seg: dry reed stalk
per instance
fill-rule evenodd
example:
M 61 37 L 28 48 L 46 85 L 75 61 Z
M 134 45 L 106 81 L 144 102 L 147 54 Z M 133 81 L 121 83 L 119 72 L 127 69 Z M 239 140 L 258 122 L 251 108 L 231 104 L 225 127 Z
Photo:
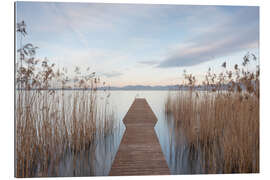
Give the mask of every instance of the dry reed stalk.
M 215 82 L 212 84 L 210 89 L 215 92 L 206 91 L 199 94 L 194 88 L 195 77 L 193 80 L 192 75 L 187 76 L 192 87 L 189 92 L 180 91 L 176 97 L 169 96 L 165 105 L 166 112 L 172 114 L 176 123 L 176 127 L 181 127 L 186 137 L 189 146 L 197 151 L 202 152 L 202 163 L 206 173 L 258 173 L 259 171 L 259 69 L 254 76 L 254 72 L 248 72 L 242 69 L 242 76 L 238 75 L 239 70 L 237 65 L 235 71 L 238 76 L 233 81 L 232 77 L 226 79 L 226 76 L 220 76 L 221 81 Z M 230 90 L 222 90 L 221 88 L 224 83 L 231 83 Z M 209 78 L 214 78 L 214 75 L 210 75 Z M 209 80 L 205 84 L 209 84 Z
M 78 80 L 74 87 L 82 88 L 88 91 L 76 92 L 69 98 L 64 97 L 64 92 L 59 91 L 56 93 L 51 87 L 53 83 L 57 82 L 61 84 L 63 89 L 67 87 L 66 83 L 70 81 L 66 69 L 55 71 L 55 64 L 50 64 L 46 58 L 41 61 L 34 57 L 37 47 L 30 43 L 22 45 L 22 37 L 27 36 L 25 21 L 18 23 L 16 31 L 21 35 L 21 45 L 17 52 L 19 53 L 20 67 L 16 63 L 16 87 L 18 88 L 16 92 L 16 98 L 15 117 L 16 121 L 15 138 L 16 157 L 15 172 L 16 177 L 50 176 L 57 176 L 57 169 L 60 162 L 69 152 L 73 152 L 74 164 L 77 160 L 77 155 L 90 150 L 93 156 L 95 149 L 93 143 L 96 137 L 97 130 L 99 118 L 97 111 L 97 85 L 101 82 L 99 78 L 95 76 L 95 72 L 89 74 L 89 68 L 87 68 L 87 75 L 80 78 L 76 77 L 82 74 L 77 66 L 75 70 L 76 75 L 74 79 Z M 102 115 L 106 122 L 109 121 L 113 123 L 111 112 Z M 103 134 L 112 130 L 106 125 L 106 131 L 102 130 Z
M 113 114 L 110 115 L 111 112 L 105 111 L 101 111 L 101 115 L 97 114 L 96 108 L 97 108 L 96 96 L 87 92 L 78 93 L 74 93 L 72 106 L 68 107 L 68 104 L 64 98 L 60 101 L 60 95 L 56 94 L 52 96 L 45 91 L 44 92 L 28 91 L 17 92 L 16 113 L 16 177 L 48 176 L 50 173 L 56 175 L 57 172 L 51 172 L 51 170 L 57 168 L 61 158 L 62 158 L 69 149 L 74 153 L 74 163 L 76 162 L 77 154 L 89 150 L 90 147 L 96 136 L 97 126 L 99 131 L 105 134 L 112 131 L 114 120 Z M 101 119 L 104 124 L 99 126 L 96 125 Z M 33 99 L 31 104 L 29 104 L 29 99 Z M 68 112 L 72 112 L 70 116 Z

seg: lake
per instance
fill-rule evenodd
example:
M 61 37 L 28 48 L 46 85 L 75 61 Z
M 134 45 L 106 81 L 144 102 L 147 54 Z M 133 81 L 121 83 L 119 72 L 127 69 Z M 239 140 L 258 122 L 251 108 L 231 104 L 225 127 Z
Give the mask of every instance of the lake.
M 114 126 L 113 130 L 109 133 L 105 135 L 101 133 L 101 135 L 97 134 L 89 150 L 86 150 L 79 153 L 75 153 L 69 149 L 65 150 L 64 155 L 58 162 L 56 171 L 55 169 L 55 163 L 49 164 L 47 176 L 88 176 L 92 175 L 97 176 L 101 176 L 108 175 L 115 156 L 125 130 L 125 126 L 122 121 L 129 109 L 135 98 L 145 98 L 156 116 L 158 120 L 155 126 L 155 131 L 159 140 L 162 150 L 170 170 L 171 174 L 186 174 L 203 173 L 200 163 L 199 154 L 196 158 L 190 154 L 190 149 L 186 142 L 185 137 L 179 126 L 177 130 L 172 116 L 165 113 L 165 105 L 168 95 L 174 97 L 177 93 L 177 91 L 97 91 L 97 113 L 101 115 L 104 114 L 104 104 L 106 104 L 106 111 L 113 114 L 114 118 L 112 118 Z M 65 102 L 65 112 L 62 112 L 68 120 L 73 116 L 71 108 L 82 100 L 78 99 L 76 103 L 73 97 L 90 97 L 80 95 L 92 93 L 89 91 L 56 91 L 55 96 L 49 96 L 49 99 L 42 99 L 52 103 L 56 102 L 55 108 L 59 109 L 60 112 L 64 103 L 60 102 Z M 35 121 L 41 120 L 43 116 L 43 110 L 38 108 L 39 105 L 38 96 L 35 101 L 36 106 L 37 118 Z M 96 125 L 98 126 L 103 123 L 103 117 L 100 117 Z M 22 96 L 36 92 L 34 91 L 25 91 Z M 53 113 L 54 108 L 50 108 L 50 113 Z M 71 122 L 67 122 L 69 125 L 74 126 Z M 38 92 L 38 94 L 42 94 L 46 91 Z M 77 105 L 77 112 L 81 111 Z M 35 168 L 39 169 L 42 163 Z M 81 121 L 79 117 L 77 121 Z M 34 173 L 37 170 L 33 169 Z M 50 121 L 54 121 L 52 118 Z
M 189 147 L 186 145 L 184 136 L 181 132 L 181 130 L 175 132 L 173 117 L 166 115 L 165 110 L 165 103 L 167 98 L 169 94 L 173 97 L 178 91 L 117 91 L 103 92 L 98 92 L 100 99 L 109 103 L 116 114 L 116 116 L 119 126 L 118 132 L 115 132 L 113 141 L 108 141 L 107 147 L 111 147 L 113 142 L 115 148 L 111 148 L 111 156 L 114 157 L 116 153 L 122 137 L 125 130 L 125 127 L 122 121 L 128 110 L 136 97 L 141 98 L 145 98 L 152 109 L 158 120 L 155 129 L 157 135 L 164 155 L 168 164 L 171 174 L 181 174 L 202 173 L 202 169 L 200 163 L 198 159 L 190 159 L 189 154 Z M 108 165 L 105 175 L 109 174 L 110 167 Z M 107 161 L 106 164 L 112 164 L 112 161 Z M 108 96 L 108 92 L 110 97 L 106 100 L 105 96 Z M 102 149 L 105 145 L 104 144 L 98 148 Z M 104 156 L 103 152 L 99 156 Z

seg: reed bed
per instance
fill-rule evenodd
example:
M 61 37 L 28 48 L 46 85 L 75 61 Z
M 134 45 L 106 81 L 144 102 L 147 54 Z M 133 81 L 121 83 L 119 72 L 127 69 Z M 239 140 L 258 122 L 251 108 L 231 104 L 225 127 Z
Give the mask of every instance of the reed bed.
M 69 153 L 74 159 L 74 167 L 79 154 L 83 152 L 91 151 L 94 158 L 95 152 L 95 141 L 98 133 L 99 138 L 108 134 L 112 133 L 115 122 L 115 118 L 112 111 L 110 112 L 105 111 L 105 109 L 110 109 L 109 105 L 98 105 L 96 93 L 91 91 L 74 92 L 68 97 L 64 97 L 65 92 L 60 91 L 50 95 L 49 91 L 17 91 L 16 114 L 16 177 L 51 176 L 58 176 L 58 169 L 59 165 L 65 156 Z M 98 113 L 98 107 L 102 111 Z M 87 174 L 91 175 L 95 174 Z
M 115 119 L 113 111 L 108 103 L 99 102 L 99 97 L 97 90 L 100 80 L 95 74 L 95 72 L 90 73 L 88 67 L 84 76 L 77 66 L 74 72 L 75 77 L 69 79 L 67 69 L 58 69 L 46 59 L 41 60 L 34 57 L 37 47 L 30 43 L 23 45 L 20 41 L 21 47 L 17 50 L 19 59 L 16 65 L 16 91 L 15 120 L 16 125 L 15 130 L 15 177 L 28 177 L 67 176 L 95 175 L 95 162 L 97 139 L 102 140 L 109 134 L 113 133 L 115 126 Z M 27 35 L 25 22 L 17 23 L 17 33 L 20 33 L 21 38 Z M 80 88 L 80 90 L 69 93 L 63 89 L 69 88 L 75 88 Z M 62 87 L 57 91 L 53 88 L 56 83 Z M 67 171 L 64 166 L 69 166 Z M 60 171 L 64 168 L 64 172 Z
M 181 91 L 175 96 L 169 96 L 165 105 L 166 113 L 174 116 L 175 124 L 175 129 L 181 129 L 185 136 L 189 148 L 191 161 L 195 159 L 199 159 L 204 173 L 259 173 L 259 68 L 254 72 L 247 71 L 247 66 L 252 60 L 256 61 L 256 56 L 248 54 L 244 58 L 242 69 L 235 65 L 234 72 L 226 70 L 226 62 L 222 65 L 226 71 L 218 76 L 208 72 L 204 83 L 205 91 L 199 91 L 195 89 L 199 86 L 194 85 L 196 80 L 195 76 L 184 74 L 188 81 L 189 91 Z M 215 77 L 219 77 L 216 82 Z M 180 138 L 176 136 L 176 141 Z

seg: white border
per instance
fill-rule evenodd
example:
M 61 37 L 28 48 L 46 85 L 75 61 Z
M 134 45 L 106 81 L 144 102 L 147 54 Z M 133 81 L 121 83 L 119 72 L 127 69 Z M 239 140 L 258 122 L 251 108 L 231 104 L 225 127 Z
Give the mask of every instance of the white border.
M 270 81 L 270 69 L 269 62 L 270 44 L 269 35 L 270 31 L 269 26 L 270 9 L 269 5 L 269 1 L 265 0 L 258 1 L 256 0 L 127 0 L 123 1 L 119 0 L 86 0 L 71 0 L 57 0 L 57 2 L 94 2 L 117 3 L 141 3 L 164 4 L 213 5 L 237 5 L 260 6 L 260 55 L 261 77 L 261 90 L 260 123 L 261 132 L 260 141 L 260 148 L 261 152 L 260 157 L 261 164 L 260 169 L 260 174 L 216 175 L 195 175 L 161 176 L 150 176 L 138 177 L 144 179 L 162 179 L 166 178 L 173 179 L 193 179 L 197 178 L 204 179 L 226 179 L 230 178 L 237 179 L 242 178 L 246 179 L 257 178 L 267 178 L 269 175 L 269 166 L 270 160 L 269 155 L 270 151 L 269 144 L 270 121 L 269 114 L 270 110 L 269 101 L 270 91 L 269 87 Z M 14 86 L 13 82 L 14 72 L 14 29 L 14 1 L 10 0 L 1 0 L 0 5 L 1 8 L 0 13 L 1 36 L 0 40 L 1 50 L 0 64 L 1 80 L 1 87 L 0 100 L 1 104 L 0 108 L 1 112 L 0 117 L 1 122 L 0 127 L 1 146 L 0 151 L 1 158 L 0 165 L 0 176 L 5 178 L 14 179 L 14 108 Z M 91 177 L 91 179 L 128 179 L 137 179 L 138 175 L 131 177 Z M 56 178 L 59 179 L 74 179 L 72 178 Z M 84 178 L 75 178 L 78 179 L 85 179 L 90 177 L 86 177 Z

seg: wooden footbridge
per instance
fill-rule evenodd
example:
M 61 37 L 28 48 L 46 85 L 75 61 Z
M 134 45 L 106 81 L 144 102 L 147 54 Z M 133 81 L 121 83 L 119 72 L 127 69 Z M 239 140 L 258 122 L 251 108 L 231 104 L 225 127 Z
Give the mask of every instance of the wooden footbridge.
M 110 171 L 110 175 L 118 176 L 123 175 L 169 175 L 170 173 L 167 163 L 163 154 L 157 137 L 154 129 L 157 119 L 147 102 L 144 98 L 136 98 L 127 113 L 123 120 L 126 127 L 126 129 L 122 139 L 117 153 Z

